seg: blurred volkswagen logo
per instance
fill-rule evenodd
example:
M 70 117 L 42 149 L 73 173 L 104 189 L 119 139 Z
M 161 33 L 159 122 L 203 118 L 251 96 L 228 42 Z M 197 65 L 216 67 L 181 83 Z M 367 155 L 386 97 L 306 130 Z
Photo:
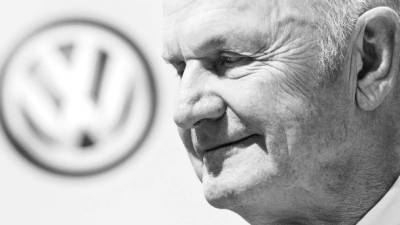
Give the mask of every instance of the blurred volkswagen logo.
M 114 167 L 124 161 L 137 150 L 146 137 L 151 127 L 155 113 L 156 99 L 155 86 L 151 70 L 139 48 L 125 35 L 111 26 L 90 20 L 74 19 L 55 22 L 38 29 L 21 42 L 6 61 L 2 70 L 0 88 L 0 117 L 2 126 L 6 135 L 17 151 L 34 164 L 48 171 L 63 175 L 76 176 L 94 175 Z

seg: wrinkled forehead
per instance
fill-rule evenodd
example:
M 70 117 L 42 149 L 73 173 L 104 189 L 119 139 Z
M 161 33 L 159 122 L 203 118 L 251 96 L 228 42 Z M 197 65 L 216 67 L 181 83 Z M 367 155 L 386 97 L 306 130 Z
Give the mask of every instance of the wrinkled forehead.
M 252 6 L 258 0 L 251 0 L 253 1 L 245 0 L 217 0 L 219 1 L 211 0 L 163 0 L 163 7 L 164 17 L 170 16 L 174 14 L 187 15 L 191 12 L 202 9 L 206 9 L 219 8 L 219 7 L 224 8 L 224 7 L 239 8 Z
M 227 8 L 241 12 L 245 12 L 251 10 L 255 13 L 260 14 L 264 14 L 264 16 L 270 14 L 271 10 L 290 10 L 300 12 L 304 15 L 308 11 L 312 8 L 310 7 L 326 0 L 300 0 L 302 1 L 294 0 L 163 0 L 163 7 L 164 17 L 178 16 L 188 16 L 199 11 L 219 9 L 227 9 Z
M 305 21 L 311 22 L 313 19 L 312 6 L 326 0 L 323 0 L 246 0 L 164 0 L 163 8 L 164 22 L 164 28 L 170 28 L 193 18 L 197 18 L 197 22 L 207 23 L 207 20 L 214 22 L 215 19 L 228 21 L 230 19 L 237 19 L 246 20 L 253 23 L 272 25 L 272 23 L 280 23 L 284 20 Z
M 164 0 L 164 51 L 168 52 L 172 51 L 176 53 L 176 49 L 184 50 L 187 49 L 193 50 L 204 45 L 208 40 L 229 42 L 234 47 L 240 46 L 249 50 L 254 50 L 263 46 L 271 45 L 278 39 L 287 38 L 284 36 L 301 36 L 301 33 L 307 32 L 308 27 L 312 27 L 314 18 L 310 12 L 310 0 L 217 0 Z M 297 33 L 300 35 L 292 35 Z

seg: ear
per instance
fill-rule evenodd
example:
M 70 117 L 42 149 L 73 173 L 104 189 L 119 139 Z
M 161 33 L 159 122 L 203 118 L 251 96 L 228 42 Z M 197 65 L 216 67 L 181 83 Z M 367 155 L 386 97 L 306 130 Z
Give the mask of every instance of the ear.
M 358 67 L 350 76 L 355 76 L 354 80 L 356 84 L 355 96 L 358 106 L 365 111 L 371 111 L 379 107 L 388 95 L 393 89 L 399 72 L 400 60 L 400 19 L 396 12 L 390 8 L 386 7 L 378 7 L 370 10 L 360 16 L 356 24 L 355 31 L 355 35 L 352 40 L 352 47 L 353 55 L 352 60 L 357 61 L 352 64 Z

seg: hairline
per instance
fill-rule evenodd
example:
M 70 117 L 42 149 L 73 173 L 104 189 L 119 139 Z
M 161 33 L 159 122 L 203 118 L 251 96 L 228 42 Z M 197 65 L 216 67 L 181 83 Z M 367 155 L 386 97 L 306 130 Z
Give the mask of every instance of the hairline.
M 386 6 L 392 8 L 398 13 L 400 12 L 400 0 L 325 0 L 315 5 L 314 12 L 317 14 L 318 18 L 325 18 L 319 23 L 320 38 L 319 42 L 320 52 L 318 74 L 324 74 L 324 80 L 332 81 L 336 79 L 341 71 L 343 66 L 348 49 L 350 39 L 357 21 L 358 17 L 370 9 L 381 6 Z

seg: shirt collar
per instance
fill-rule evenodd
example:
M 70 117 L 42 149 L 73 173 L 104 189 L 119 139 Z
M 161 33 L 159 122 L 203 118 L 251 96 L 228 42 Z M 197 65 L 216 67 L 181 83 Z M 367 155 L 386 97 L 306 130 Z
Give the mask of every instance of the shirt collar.
M 365 215 L 361 221 L 356 224 L 358 225 L 374 225 L 378 224 L 391 225 L 400 225 L 400 176 L 392 187 L 378 203 Z

